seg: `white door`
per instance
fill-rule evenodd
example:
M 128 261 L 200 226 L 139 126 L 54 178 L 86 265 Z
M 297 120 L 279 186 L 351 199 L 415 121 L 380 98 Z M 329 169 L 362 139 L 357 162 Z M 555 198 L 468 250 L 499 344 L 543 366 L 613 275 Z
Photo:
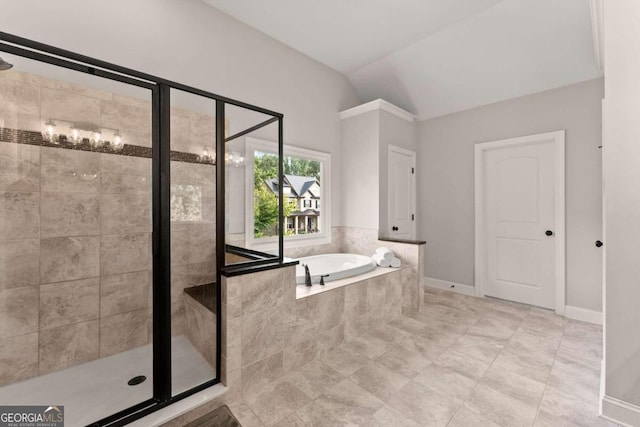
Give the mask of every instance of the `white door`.
M 559 201 L 557 196 L 561 194 L 560 186 L 564 187 L 564 178 L 558 176 L 559 154 L 557 133 L 553 133 L 493 143 L 481 151 L 481 160 L 483 188 L 484 249 L 485 254 L 484 261 L 484 295 L 552 309 L 556 309 L 557 278 L 559 269 L 556 251 L 564 247 L 564 218 L 558 218 L 558 212 L 564 210 L 564 203 Z M 561 246 L 557 245 L 557 238 L 562 239 Z M 563 205 L 559 210 L 558 202 Z
M 390 145 L 388 155 L 388 166 L 389 182 L 388 190 L 389 212 L 389 235 L 394 238 L 405 239 L 415 239 L 415 171 L 416 153 L 411 151 Z

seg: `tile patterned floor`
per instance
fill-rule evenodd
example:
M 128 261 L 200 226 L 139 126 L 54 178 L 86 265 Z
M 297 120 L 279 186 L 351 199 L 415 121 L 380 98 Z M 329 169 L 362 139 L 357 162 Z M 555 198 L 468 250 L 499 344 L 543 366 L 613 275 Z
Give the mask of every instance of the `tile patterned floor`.
M 614 426 L 598 417 L 598 398 L 602 337 L 601 327 L 585 323 L 567 320 L 549 311 L 491 299 L 479 299 L 451 292 L 429 289 L 425 293 L 425 308 L 414 317 L 401 317 L 333 351 L 230 407 L 244 427 L 275 425 L 280 427 L 291 426 L 447 426 L 452 427 L 475 426 Z

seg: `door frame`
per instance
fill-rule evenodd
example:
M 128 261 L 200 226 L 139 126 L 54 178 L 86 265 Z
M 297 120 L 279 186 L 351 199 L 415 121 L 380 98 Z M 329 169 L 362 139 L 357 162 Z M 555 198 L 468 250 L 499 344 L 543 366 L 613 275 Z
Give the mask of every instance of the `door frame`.
M 553 140 L 555 148 L 555 208 L 555 240 L 555 312 L 559 315 L 564 315 L 566 294 L 565 235 L 565 130 L 558 131 L 480 143 L 475 144 L 475 282 L 475 293 L 478 298 L 485 295 L 484 291 L 487 272 L 485 268 L 487 260 L 486 247 L 487 242 L 485 216 L 485 176 L 484 153 L 488 151 L 502 148 L 546 142 Z
M 390 234 L 391 232 L 391 218 L 392 214 L 391 193 L 391 185 L 392 181 L 391 168 L 391 157 L 393 152 L 400 153 L 411 157 L 414 170 L 411 181 L 412 189 L 412 210 L 415 219 L 412 221 L 411 240 L 416 238 L 417 225 L 416 227 L 417 219 L 416 207 L 417 203 L 416 199 L 417 195 L 416 182 L 416 168 L 417 153 L 413 151 L 397 146 L 390 144 L 388 145 L 387 166 L 387 222 L 386 226 Z

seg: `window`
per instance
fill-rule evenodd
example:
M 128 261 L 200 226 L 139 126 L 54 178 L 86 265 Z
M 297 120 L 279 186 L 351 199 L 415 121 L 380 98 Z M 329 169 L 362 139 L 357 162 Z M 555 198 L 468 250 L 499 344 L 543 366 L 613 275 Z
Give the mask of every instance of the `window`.
M 330 242 L 331 233 L 330 210 L 330 154 L 284 145 L 284 176 L 283 180 L 285 239 L 287 246 L 297 246 Z M 247 137 L 246 155 L 247 159 L 246 172 L 246 199 L 247 212 L 245 230 L 246 243 L 248 247 L 265 250 L 277 245 L 278 223 L 278 170 L 276 150 L 278 146 L 272 142 Z M 319 202 L 323 199 L 322 210 Z

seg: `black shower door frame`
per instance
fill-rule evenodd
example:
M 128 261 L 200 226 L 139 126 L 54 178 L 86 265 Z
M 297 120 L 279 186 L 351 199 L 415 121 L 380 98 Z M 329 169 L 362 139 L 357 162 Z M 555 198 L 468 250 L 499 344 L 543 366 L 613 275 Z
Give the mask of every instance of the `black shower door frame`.
M 153 258 L 152 305 L 153 397 L 95 422 L 90 426 L 121 426 L 136 420 L 214 385 L 220 383 L 221 363 L 221 275 L 234 275 L 276 267 L 283 264 L 283 114 L 124 67 L 0 31 L 0 51 L 41 62 L 151 90 L 152 108 L 152 245 Z M 172 395 L 171 372 L 171 273 L 170 174 L 171 146 L 170 124 L 171 88 L 214 100 L 216 104 L 216 159 L 225 159 L 225 142 L 247 134 L 272 123 L 278 122 L 279 181 L 279 251 L 277 256 L 270 255 L 234 266 L 225 266 L 225 253 L 228 247 L 225 243 L 226 212 L 225 207 L 225 161 L 216 161 L 216 277 L 217 307 L 216 320 L 216 377 L 177 395 Z M 264 114 L 272 117 L 257 125 L 229 137 L 225 136 L 225 108 L 227 104 Z

